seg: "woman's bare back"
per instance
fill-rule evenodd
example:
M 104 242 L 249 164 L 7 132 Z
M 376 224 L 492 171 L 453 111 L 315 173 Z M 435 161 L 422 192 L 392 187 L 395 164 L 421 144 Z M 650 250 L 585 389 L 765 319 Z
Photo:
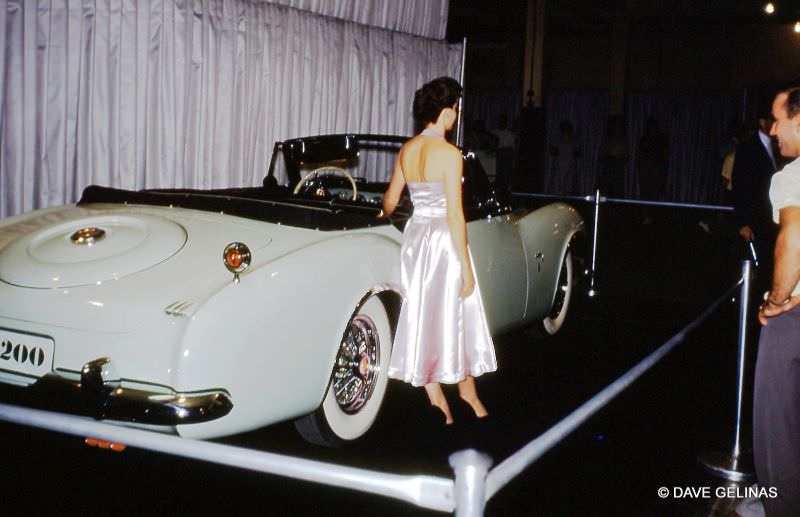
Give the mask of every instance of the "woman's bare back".
M 405 180 L 412 182 L 444 182 L 448 167 L 448 158 L 452 159 L 453 153 L 459 153 L 458 149 L 441 138 L 422 135 L 418 135 L 407 142 L 402 148 L 399 154 L 399 162 Z

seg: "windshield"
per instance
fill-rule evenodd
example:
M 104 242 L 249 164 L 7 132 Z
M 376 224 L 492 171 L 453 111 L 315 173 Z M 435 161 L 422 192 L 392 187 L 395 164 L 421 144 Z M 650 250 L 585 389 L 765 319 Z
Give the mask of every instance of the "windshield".
M 275 177 L 279 184 L 285 184 L 299 179 L 299 174 L 324 166 L 337 166 L 345 169 L 354 176 L 369 181 L 385 182 L 389 180 L 391 169 L 401 146 L 408 139 L 404 137 L 363 135 L 325 135 L 321 136 L 298 138 L 276 143 L 270 167 L 269 174 Z

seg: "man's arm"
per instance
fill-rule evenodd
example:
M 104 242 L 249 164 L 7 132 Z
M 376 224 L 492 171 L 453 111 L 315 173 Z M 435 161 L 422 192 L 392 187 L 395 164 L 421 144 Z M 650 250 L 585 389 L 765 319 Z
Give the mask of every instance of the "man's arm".
M 800 303 L 800 296 L 791 297 L 791 294 L 800 279 L 800 206 L 788 206 L 781 209 L 779 213 L 780 229 L 776 242 L 775 253 L 775 259 L 772 288 L 759 313 L 759 319 L 765 326 L 769 318 L 790 310 Z

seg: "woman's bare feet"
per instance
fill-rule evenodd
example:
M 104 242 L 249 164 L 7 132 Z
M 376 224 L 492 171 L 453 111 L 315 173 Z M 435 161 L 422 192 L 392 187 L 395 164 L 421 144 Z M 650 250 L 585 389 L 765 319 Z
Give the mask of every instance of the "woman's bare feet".
M 430 383 L 425 386 L 425 390 L 432 406 L 437 408 L 445 415 L 445 425 L 451 425 L 454 421 L 449 406 L 440 384 L 438 383 Z
M 445 405 L 444 407 L 434 404 L 430 406 L 436 410 L 441 412 L 445 418 L 445 425 L 452 425 L 454 422 L 452 415 L 448 406 Z
M 460 398 L 470 406 L 478 418 L 483 418 L 487 417 L 489 413 L 478 396 L 473 377 L 468 375 L 464 380 L 458 383 L 458 389 Z
M 488 411 L 480 400 L 478 399 L 469 400 L 462 397 L 462 400 L 470 406 L 474 412 L 477 418 L 484 418 L 489 415 Z

